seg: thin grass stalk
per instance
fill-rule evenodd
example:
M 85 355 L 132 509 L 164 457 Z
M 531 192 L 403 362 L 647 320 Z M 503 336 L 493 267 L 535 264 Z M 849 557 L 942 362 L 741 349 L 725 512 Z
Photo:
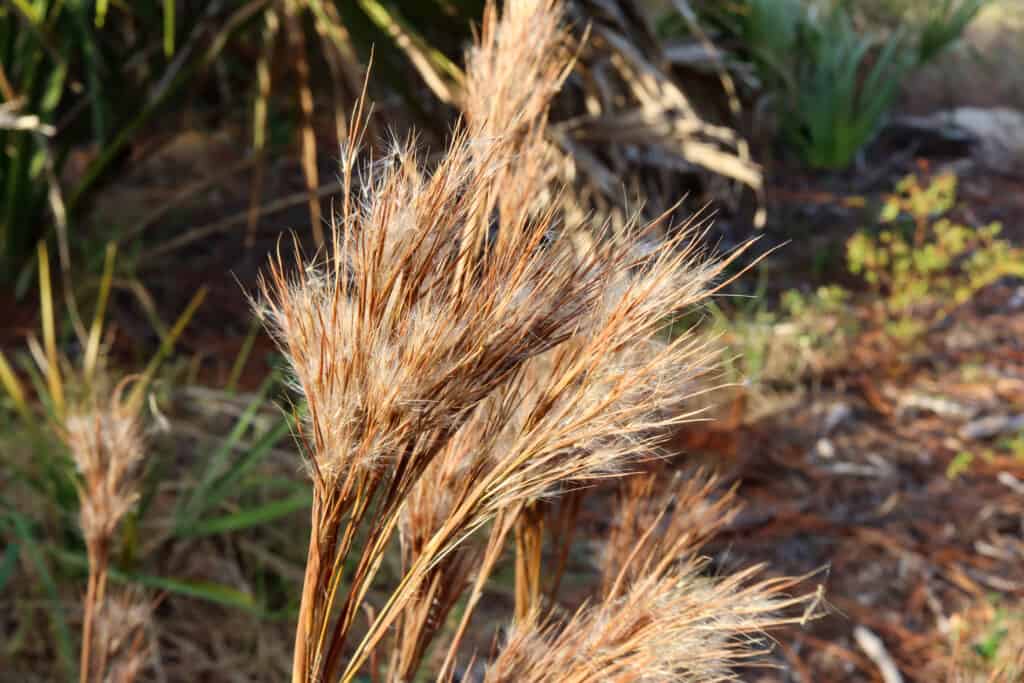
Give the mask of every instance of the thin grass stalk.
M 553 519 L 549 516 L 547 520 L 552 530 L 552 536 L 555 559 L 555 566 L 546 591 L 548 603 L 554 604 L 563 578 L 567 568 L 572 547 L 573 539 L 585 491 L 580 489 L 574 489 L 562 494 L 559 504 L 558 515 Z
M 91 387 L 99 358 L 101 336 L 107 303 L 113 278 L 113 272 L 116 253 L 116 243 L 109 243 L 106 249 L 96 308 L 89 331 L 83 362 L 83 374 L 86 387 Z
M 545 511 L 540 501 L 531 501 L 523 509 L 515 524 L 515 620 L 520 621 L 526 619 L 534 610 L 540 610 L 542 549 L 545 520 Z
M 443 662 L 437 676 L 437 681 L 449 682 L 454 675 L 455 658 L 476 608 L 483 595 L 484 586 L 492 574 L 499 559 L 507 538 L 518 518 L 520 506 L 501 511 L 496 517 L 488 543 L 480 561 L 480 565 L 460 621 L 451 639 Z
M 138 410 L 141 406 L 150 383 L 166 357 L 171 353 L 177 340 L 183 332 L 206 297 L 207 290 L 204 285 L 195 293 L 184 310 L 164 337 L 158 349 L 131 390 L 127 400 L 128 404 Z
M 40 307 L 40 314 L 42 322 L 46 362 L 44 369 L 50 395 L 58 420 L 64 416 L 64 393 L 57 350 L 55 314 L 48 253 L 44 242 L 40 242 L 37 246 L 39 265 Z
M 99 611 L 105 600 L 109 562 L 109 540 L 104 538 L 87 539 L 87 556 L 89 568 L 86 595 L 83 602 L 83 615 L 82 642 L 80 654 L 80 683 L 88 683 L 92 678 L 93 672 L 97 672 L 102 676 L 105 671 L 104 657 L 94 664 L 96 658 L 94 636 Z
M 80 683 L 88 683 L 93 668 L 91 663 L 93 648 L 92 638 L 98 605 L 100 601 L 99 594 L 99 585 L 105 575 L 105 556 L 93 541 L 87 545 L 87 554 L 89 566 L 86 595 L 83 604 L 83 621 L 79 679 Z
M 296 629 L 296 633 L 293 654 L 292 677 L 293 683 L 304 683 L 310 680 L 309 645 L 308 634 L 313 630 L 314 620 L 314 601 L 317 597 L 316 592 L 321 576 L 321 552 L 318 540 L 319 498 L 314 498 L 313 504 L 311 530 Z
M 463 73 L 442 52 L 432 47 L 406 23 L 394 9 L 390 9 L 377 0 L 355 0 L 370 20 L 387 34 L 405 54 L 424 82 L 437 97 L 446 104 L 455 104 L 458 100 L 462 85 Z
M 78 336 L 79 343 L 84 344 L 86 340 L 86 333 L 74 294 L 71 270 L 71 260 L 68 233 L 68 217 L 60 182 L 58 178 L 53 158 L 54 153 L 48 140 L 40 134 L 38 137 L 43 156 L 43 162 L 47 184 L 47 197 L 54 220 L 57 238 L 57 248 L 64 302 L 72 328 Z
M 310 85 L 310 72 L 305 35 L 299 14 L 298 0 L 286 0 L 284 21 L 290 50 L 296 73 L 301 119 L 300 146 L 303 172 L 309 197 L 308 204 L 314 240 L 318 247 L 324 245 L 324 236 L 320 204 L 316 192 L 319 186 L 319 174 L 317 164 L 317 152 L 316 137 L 313 125 L 314 102 Z
M 505 519 L 514 519 L 519 515 L 503 511 L 491 526 L 485 544 L 480 534 L 469 538 L 430 568 L 422 583 L 424 587 L 402 611 L 395 628 L 394 666 L 389 670 L 392 680 L 410 680 L 414 678 L 427 647 L 435 639 L 448 616 L 472 582 L 476 593 L 464 607 L 462 618 L 463 628 L 475 608 L 475 603 L 497 559 L 510 528 Z M 502 407 L 497 404 L 480 411 L 449 444 L 425 472 L 403 505 L 399 538 L 402 551 L 403 568 L 408 568 L 422 552 L 423 545 L 448 516 L 452 502 L 457 501 L 468 487 L 474 455 L 487 449 L 488 431 L 494 426 L 493 417 L 501 414 Z M 475 570 L 476 578 L 470 581 Z
M 11 399 L 17 411 L 26 424 L 30 425 L 34 423 L 34 420 L 26 400 L 26 395 L 21 383 L 18 379 L 2 351 L 0 349 L 0 382 Z
M 265 13 L 260 54 L 256 65 L 257 91 L 253 106 L 253 152 L 255 163 L 250 186 L 250 201 L 245 240 L 245 246 L 250 249 L 254 244 L 260 214 L 259 210 L 263 187 L 265 164 L 265 153 L 269 99 L 272 91 L 272 80 L 270 63 L 280 22 L 276 11 L 270 9 Z

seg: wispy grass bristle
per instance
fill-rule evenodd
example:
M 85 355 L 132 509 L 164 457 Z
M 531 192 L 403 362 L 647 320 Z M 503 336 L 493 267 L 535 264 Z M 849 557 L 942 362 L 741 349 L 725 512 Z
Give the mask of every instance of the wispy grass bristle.
M 778 598 L 779 592 L 790 584 L 783 580 L 754 583 L 750 580 L 756 568 L 721 578 L 709 578 L 702 573 L 704 562 L 692 559 L 663 572 L 644 574 L 595 605 L 582 607 L 564 624 L 542 619 L 537 613 L 515 625 L 501 651 L 487 669 L 485 683 L 561 681 L 567 682 L 606 681 L 614 683 L 668 681 L 687 683 L 706 683 L 736 680 L 731 667 L 764 652 L 764 629 L 793 620 L 777 616 L 783 609 L 803 600 Z
M 135 483 L 136 469 L 144 454 L 141 424 L 136 410 L 124 405 L 116 397 L 107 405 L 87 406 L 69 413 L 64 422 L 64 434 L 77 470 L 81 478 L 80 521 L 83 532 L 87 539 L 102 539 L 111 537 L 123 516 L 130 510 L 138 495 Z
M 715 496 L 716 479 L 700 472 L 676 475 L 668 486 L 658 486 L 658 472 L 628 478 L 622 482 L 620 501 L 604 554 L 602 591 L 596 603 L 584 605 L 565 621 L 546 616 L 537 608 L 515 623 L 499 653 L 487 668 L 484 682 L 528 681 L 676 681 L 687 683 L 736 680 L 732 668 L 766 651 L 766 629 L 804 619 L 811 601 L 808 596 L 788 597 L 784 594 L 800 580 L 784 578 L 757 581 L 758 566 L 720 577 L 708 573 L 709 561 L 696 555 L 704 542 L 737 513 L 734 490 Z M 801 615 L 794 614 L 793 607 L 805 607 Z

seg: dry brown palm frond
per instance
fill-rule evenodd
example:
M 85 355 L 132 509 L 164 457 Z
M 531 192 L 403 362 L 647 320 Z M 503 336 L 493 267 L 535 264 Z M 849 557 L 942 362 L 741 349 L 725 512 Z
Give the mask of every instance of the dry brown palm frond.
M 759 208 L 754 220 L 763 223 L 763 173 L 751 156 L 748 143 L 738 130 L 736 88 L 706 35 L 693 48 L 715 67 L 710 72 L 673 61 L 672 44 L 656 35 L 646 9 L 628 1 L 582 0 L 571 4 L 574 22 L 591 30 L 560 103 L 564 110 L 550 132 L 562 152 L 562 177 L 574 190 L 573 203 L 620 226 L 628 221 L 630 211 L 623 199 L 641 196 L 651 214 L 669 210 L 684 192 L 694 194 L 702 204 L 710 199 L 736 204 L 740 194 L 735 188 L 749 188 L 757 195 Z M 690 21 L 687 2 L 674 2 L 670 10 Z

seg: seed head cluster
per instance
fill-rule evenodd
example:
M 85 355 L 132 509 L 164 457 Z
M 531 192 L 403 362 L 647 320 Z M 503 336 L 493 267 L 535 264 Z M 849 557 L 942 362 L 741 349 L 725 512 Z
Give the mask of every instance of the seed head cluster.
M 413 141 L 395 142 L 380 156 L 363 155 L 365 114 L 360 103 L 343 146 L 340 196 L 327 250 L 315 257 L 275 255 L 261 284 L 257 307 L 290 364 L 298 397 L 299 434 L 313 483 L 312 532 L 296 637 L 293 683 L 355 679 L 386 642 L 393 642 L 388 670 L 395 681 L 412 680 L 455 605 L 472 585 L 466 608 L 442 667 L 442 678 L 452 675 L 461 637 L 510 529 L 523 538 L 540 533 L 537 502 L 627 472 L 659 454 L 659 445 L 674 426 L 700 416 L 694 399 L 718 381 L 717 349 L 707 338 L 672 324 L 725 285 L 724 271 L 743 249 L 722 260 L 705 250 L 706 224 L 671 226 L 633 222 L 624 229 L 572 224 L 557 208 L 550 170 L 554 152 L 545 138 L 547 111 L 572 62 L 560 0 L 508 2 L 502 14 L 489 2 L 477 44 L 467 56 L 464 116 L 440 158 L 428 165 Z M 523 611 L 511 638 L 488 669 L 488 680 L 721 680 L 742 652 L 743 637 L 773 622 L 775 583 L 750 584 L 750 572 L 718 580 L 706 576 L 693 551 L 725 516 L 724 505 L 684 517 L 655 542 L 646 537 L 611 564 L 602 601 L 560 624 L 544 615 L 539 604 Z M 401 545 L 401 579 L 357 639 L 353 627 L 396 535 Z M 681 492 L 695 500 L 711 491 L 704 480 Z M 630 548 L 621 532 L 616 547 Z

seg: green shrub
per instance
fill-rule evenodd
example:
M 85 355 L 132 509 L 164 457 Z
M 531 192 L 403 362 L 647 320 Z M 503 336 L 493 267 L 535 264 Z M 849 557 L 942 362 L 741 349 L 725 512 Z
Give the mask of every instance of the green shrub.
M 966 28 L 982 8 L 987 4 L 988 0 L 938 0 L 930 3 L 923 20 L 917 45 L 918 61 L 923 64 L 935 58 L 960 37 Z
M 905 178 L 885 203 L 880 218 L 884 228 L 875 235 L 862 230 L 847 243 L 847 259 L 850 272 L 862 276 L 878 297 L 877 309 L 881 322 L 892 339 L 901 342 L 910 342 L 938 323 L 960 305 L 969 301 L 983 288 L 1006 276 L 1024 277 L 1024 253 L 999 236 L 1002 225 L 994 223 L 975 228 L 959 223 L 946 216 L 956 203 L 956 176 L 948 173 L 937 176 L 924 186 L 916 175 Z
M 857 298 L 852 290 L 833 282 L 809 291 L 792 289 L 781 292 L 777 306 L 768 306 L 765 283 L 751 296 L 726 310 L 710 303 L 711 326 L 737 356 L 728 365 L 731 381 L 747 380 L 767 386 L 786 384 L 845 363 L 856 339 L 863 332 L 881 331 L 888 345 L 896 351 L 910 347 L 962 305 L 971 301 L 981 290 L 1005 277 L 1024 278 L 1024 251 L 1000 237 L 1001 227 L 997 222 L 977 227 L 962 224 L 949 215 L 956 207 L 956 177 L 948 172 L 925 182 L 913 175 L 903 179 L 886 199 L 878 217 L 879 227 L 859 231 L 846 244 L 847 272 L 863 280 L 871 296 Z M 1002 451 L 1024 454 L 1024 437 L 1019 436 L 1000 444 Z M 951 477 L 970 465 L 970 456 L 962 456 L 951 465 Z
M 827 6 L 802 0 L 747 0 L 711 9 L 706 16 L 736 42 L 739 54 L 751 61 L 779 119 L 781 136 L 809 167 L 834 170 L 848 168 L 859 152 L 877 136 L 904 80 L 913 68 L 932 59 L 961 34 L 985 1 L 979 0 L 956 2 L 945 0 L 932 6 L 918 22 L 903 21 L 885 34 L 860 28 L 856 23 L 853 3 L 834 2 Z
M 850 165 L 860 150 L 873 139 L 881 127 L 910 65 L 902 32 L 880 41 L 855 30 L 850 19 L 843 11 L 835 10 L 821 23 L 813 22 L 806 24 L 804 43 L 805 57 L 796 68 L 795 89 L 787 95 L 788 102 L 784 111 L 782 130 L 785 137 L 805 162 L 815 168 L 841 169 Z M 880 49 L 874 50 L 876 42 L 880 42 Z

